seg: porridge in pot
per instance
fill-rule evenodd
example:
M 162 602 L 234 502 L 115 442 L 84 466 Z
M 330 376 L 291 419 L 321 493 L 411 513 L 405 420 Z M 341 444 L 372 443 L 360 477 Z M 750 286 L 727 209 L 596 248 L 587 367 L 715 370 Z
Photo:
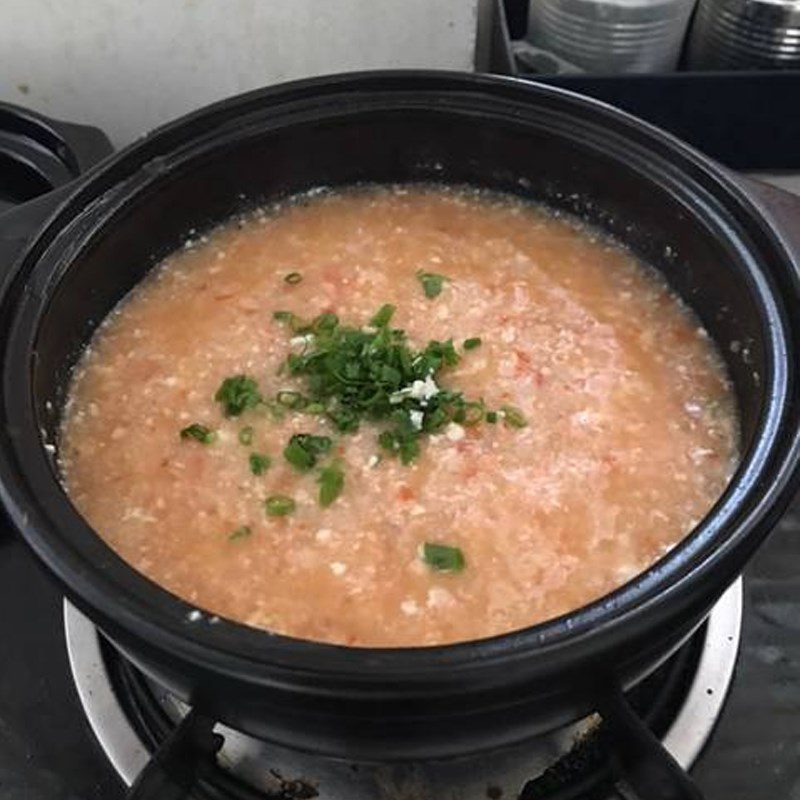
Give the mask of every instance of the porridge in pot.
M 63 424 L 59 459 L 67 491 L 80 512 L 123 559 L 166 589 L 213 614 L 295 637 L 360 646 L 432 645 L 480 638 L 518 629 L 563 614 L 610 592 L 649 566 L 688 533 L 719 498 L 735 468 L 738 430 L 732 390 L 710 338 L 659 277 L 618 243 L 570 218 L 512 198 L 470 190 L 423 187 L 375 187 L 306 196 L 247 216 L 193 240 L 162 263 L 105 320 L 76 368 Z

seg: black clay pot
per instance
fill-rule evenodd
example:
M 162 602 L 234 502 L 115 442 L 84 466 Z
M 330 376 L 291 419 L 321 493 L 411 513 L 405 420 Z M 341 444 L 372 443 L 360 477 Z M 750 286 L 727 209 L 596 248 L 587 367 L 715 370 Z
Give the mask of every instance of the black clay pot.
M 379 760 L 463 754 L 511 743 L 583 716 L 603 704 L 608 686 L 635 683 L 684 639 L 739 572 L 777 519 L 796 486 L 798 453 L 798 257 L 760 197 L 713 162 L 668 135 L 607 106 L 560 90 L 513 80 L 443 73 L 374 73 L 310 80 L 235 97 L 170 124 L 102 163 L 77 183 L 13 267 L 3 266 L 0 308 L 2 391 L 0 446 L 1 497 L 20 532 L 76 604 L 139 666 L 206 713 L 254 735 L 320 753 Z M 362 182 L 435 181 L 472 184 L 507 191 L 577 213 L 621 239 L 655 267 L 697 313 L 725 355 L 741 408 L 743 461 L 728 491 L 691 535 L 651 569 L 601 601 L 558 619 L 508 635 L 453 646 L 391 650 L 345 648 L 271 635 L 228 622 L 193 621 L 192 608 L 125 565 L 75 512 L 59 483 L 52 452 L 71 367 L 100 320 L 157 260 L 179 245 L 190 228 L 204 228 L 254 203 L 322 185 L 332 186 Z

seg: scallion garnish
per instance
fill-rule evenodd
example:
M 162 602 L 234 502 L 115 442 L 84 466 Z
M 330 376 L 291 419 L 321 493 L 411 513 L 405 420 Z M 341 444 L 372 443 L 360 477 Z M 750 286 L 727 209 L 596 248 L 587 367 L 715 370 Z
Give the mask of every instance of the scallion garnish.
M 319 504 L 324 507 L 331 505 L 338 497 L 342 492 L 344 485 L 344 473 L 341 467 L 338 463 L 334 463 L 326 466 L 321 469 L 317 480 L 319 487 Z
M 446 544 L 431 542 L 425 542 L 420 549 L 420 556 L 425 563 L 435 571 L 440 572 L 462 572 L 466 565 L 466 561 L 460 548 Z
M 420 451 L 419 440 L 419 432 L 409 428 L 398 427 L 397 429 L 383 431 L 378 438 L 378 442 L 381 447 L 393 454 L 398 455 L 402 463 L 406 465 L 410 463 L 418 456 Z
M 291 272 L 284 277 L 284 281 L 288 284 L 293 285 L 297 284 L 302 281 L 302 275 L 298 272 Z
M 339 432 L 344 433 L 351 433 L 356 431 L 359 426 L 359 418 L 358 413 L 351 409 L 345 407 L 341 407 L 327 411 L 327 416 Z
M 391 452 L 398 450 L 397 438 L 395 432 L 387 430 L 380 433 L 378 437 L 378 443 L 382 448 Z
M 409 464 L 417 458 L 420 452 L 420 446 L 418 437 L 409 437 L 401 439 L 399 446 L 399 455 L 402 464 L 407 465 Z
M 216 439 L 216 432 L 203 425 L 198 423 L 194 423 L 180 430 L 180 437 L 183 439 L 193 439 L 205 445 L 210 444 Z
M 273 313 L 273 318 L 279 322 L 288 324 L 294 334 L 304 334 L 312 332 L 311 325 L 293 313 L 288 311 L 277 311 Z
M 265 500 L 265 510 L 268 516 L 285 516 L 293 512 L 296 507 L 295 501 L 290 497 L 283 495 L 272 495 Z
M 244 525 L 237 528 L 229 534 L 228 539 L 231 541 L 235 541 L 250 536 L 252 532 L 250 526 Z
M 395 311 L 395 306 L 391 304 L 384 304 L 372 318 L 370 324 L 378 329 L 388 325 Z
M 311 324 L 311 329 L 316 333 L 327 333 L 333 330 L 338 326 L 339 322 L 337 315 L 331 312 L 324 312 L 316 317 Z
M 435 359 L 439 360 L 438 369 L 443 364 L 449 366 L 454 366 L 458 364 L 461 359 L 455 349 L 452 339 L 442 342 L 435 340 L 431 340 L 428 345 L 425 352 Z
M 356 432 L 362 420 L 388 423 L 379 441 L 382 448 L 398 456 L 403 463 L 410 463 L 419 455 L 421 436 L 442 430 L 451 420 L 472 426 L 482 420 L 485 411 L 482 402 L 467 401 L 460 393 L 442 389 L 435 380 L 443 369 L 457 365 L 461 358 L 452 340 L 432 340 L 420 351 L 411 347 L 403 330 L 390 327 L 394 306 L 386 303 L 373 315 L 367 327 L 346 326 L 331 312 L 320 315 L 310 324 L 291 316 L 292 331 L 300 327 L 315 333 L 302 352 L 290 352 L 282 366 L 289 376 L 306 379 L 303 393 L 281 393 L 278 399 L 282 405 L 324 414 L 340 434 Z M 286 459 L 301 471 L 311 469 L 316 461 L 314 454 L 290 442 L 285 452 Z
M 245 410 L 258 408 L 280 420 L 288 410 L 322 416 L 342 434 L 357 431 L 362 420 L 376 422 L 383 428 L 378 436 L 379 447 L 408 464 L 419 456 L 423 436 L 443 431 L 450 425 L 463 438 L 464 432 L 458 425 L 471 426 L 482 422 L 495 423 L 501 418 L 511 427 L 523 427 L 528 423 L 520 410 L 507 404 L 498 411 L 487 411 L 483 400 L 467 400 L 462 394 L 440 386 L 441 371 L 458 364 L 461 358 L 451 338 L 445 341 L 431 340 L 422 350 L 411 347 L 403 330 L 390 326 L 396 308 L 388 303 L 381 306 L 364 327 L 343 325 L 336 314 L 326 311 L 307 321 L 288 311 L 275 311 L 274 320 L 287 324 L 294 335 L 303 335 L 303 348 L 294 348 L 277 371 L 304 382 L 303 391 L 289 389 L 278 391 L 273 400 L 262 397 L 256 378 L 241 373 L 224 379 L 214 396 L 226 417 L 239 417 Z M 329 436 L 302 433 L 291 436 L 282 453 L 287 462 L 300 472 L 309 472 L 332 450 L 333 442 Z M 459 548 L 428 541 L 421 549 L 422 558 L 435 570 L 456 572 L 464 569 L 465 559 Z M 335 502 L 344 489 L 345 475 L 339 460 L 322 465 L 317 474 L 319 505 L 326 507 Z M 296 510 L 295 500 L 285 495 L 271 495 L 264 502 L 267 515 L 284 516 Z M 437 297 L 448 277 L 419 270 L 417 276 L 428 298 Z M 196 422 L 180 431 L 180 436 L 209 444 L 216 436 L 214 431 Z M 259 477 L 272 465 L 269 455 L 250 451 L 248 461 L 251 472 Z M 252 426 L 241 427 L 237 441 L 250 448 L 256 435 Z M 482 344 L 479 336 L 463 340 L 463 351 L 469 351 Z M 229 538 L 236 539 L 251 534 L 248 525 L 232 531 Z M 285 276 L 289 284 L 303 280 L 298 272 Z M 371 467 L 381 459 L 377 455 L 368 460 Z
M 444 282 L 450 280 L 446 277 L 436 273 L 429 272 L 419 269 L 416 274 L 417 278 L 421 284 L 426 297 L 432 299 L 438 296 L 441 292 L 443 288 Z
M 256 380 L 249 376 L 242 374 L 225 378 L 213 398 L 222 405 L 225 416 L 230 417 L 239 416 L 244 411 L 257 405 L 262 399 Z
M 286 413 L 286 409 L 273 400 L 264 400 L 260 407 L 275 421 L 282 421 L 285 417 Z
M 254 452 L 249 455 L 249 463 L 250 469 L 253 475 L 258 476 L 262 475 L 271 465 L 271 459 L 268 455 L 261 453 Z
M 291 437 L 283 452 L 285 459 L 293 466 L 300 471 L 307 471 L 314 467 L 320 455 L 327 453 L 331 449 L 332 441 L 328 436 L 319 436 L 308 434 L 296 434 Z
M 279 391 L 276 396 L 276 401 L 282 406 L 292 409 L 299 409 L 307 405 L 307 401 L 302 394 L 296 391 Z
M 464 414 L 460 424 L 469 427 L 476 425 L 484 419 L 485 413 L 485 407 L 483 401 L 471 401 L 464 404 Z
M 283 453 L 285 458 L 292 466 L 301 471 L 308 471 L 313 467 L 317 459 L 315 455 L 304 448 L 294 441 L 290 441 L 284 449 Z
M 527 420 L 522 412 L 514 406 L 508 405 L 503 405 L 500 410 L 502 413 L 504 421 L 509 427 L 520 428 L 527 426 Z

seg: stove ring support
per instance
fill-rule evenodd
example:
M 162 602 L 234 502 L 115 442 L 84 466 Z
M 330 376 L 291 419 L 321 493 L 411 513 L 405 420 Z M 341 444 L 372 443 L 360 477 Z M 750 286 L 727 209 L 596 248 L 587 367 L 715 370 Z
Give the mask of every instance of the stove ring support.
M 727 590 L 712 610 L 707 620 L 707 629 L 696 673 L 688 692 L 686 701 L 663 739 L 663 745 L 684 770 L 690 769 L 709 737 L 721 712 L 732 681 L 740 641 L 743 606 L 743 582 L 741 576 Z M 64 604 L 65 635 L 70 666 L 80 700 L 93 732 L 110 762 L 127 786 L 131 786 L 150 760 L 151 753 L 133 728 L 115 692 L 100 646 L 100 635 L 92 622 L 65 599 Z

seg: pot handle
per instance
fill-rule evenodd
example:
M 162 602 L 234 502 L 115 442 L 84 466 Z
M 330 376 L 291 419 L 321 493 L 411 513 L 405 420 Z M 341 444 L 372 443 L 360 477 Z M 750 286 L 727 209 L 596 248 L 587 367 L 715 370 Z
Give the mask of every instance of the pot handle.
M 0 275 L 7 273 L 30 238 L 53 211 L 59 203 L 69 193 L 69 185 L 52 191 L 40 197 L 5 211 L 0 216 Z
M 127 796 L 127 800 L 184 800 L 195 786 L 204 768 L 212 763 L 224 740 L 219 734 L 213 733 L 214 720 L 192 709 L 159 747 L 136 779 Z
M 704 800 L 701 791 L 628 703 L 620 686 L 616 683 L 611 691 L 603 695 L 598 705 L 599 712 L 614 744 L 611 753 L 612 769 L 622 784 L 617 787 L 627 800 Z
M 800 270 L 800 196 L 757 179 L 748 176 L 732 173 L 733 179 L 741 186 L 748 196 L 773 223 L 782 241 L 793 257 L 799 272 Z
M 0 148 L 12 156 L 14 162 L 22 165 L 51 190 L 0 213 L 0 288 L 6 282 L 15 262 L 29 240 L 70 191 L 72 182 L 82 174 L 113 152 L 113 147 L 104 133 L 97 128 L 51 119 L 19 107 L 0 103 Z

